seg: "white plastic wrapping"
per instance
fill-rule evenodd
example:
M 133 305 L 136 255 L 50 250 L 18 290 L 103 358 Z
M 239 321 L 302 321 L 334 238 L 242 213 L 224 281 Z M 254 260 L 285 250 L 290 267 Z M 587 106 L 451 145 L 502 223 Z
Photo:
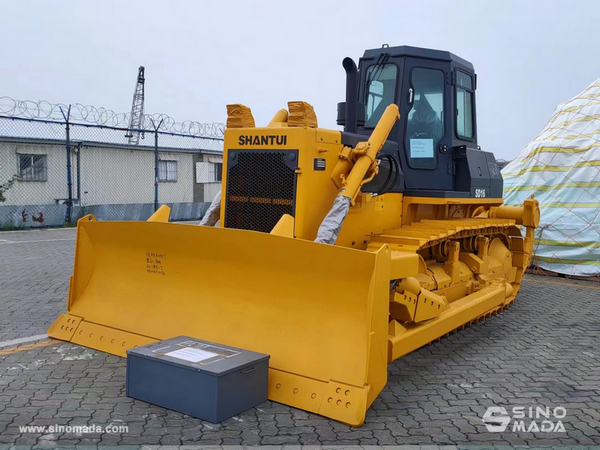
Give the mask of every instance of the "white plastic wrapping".
M 348 213 L 351 202 L 349 198 L 341 195 L 338 195 L 334 200 L 332 207 L 324 219 L 319 228 L 315 242 L 323 243 L 333 245 L 336 241 L 344 221 Z
M 220 217 L 221 195 L 221 190 L 215 196 L 200 223 L 201 226 L 214 226 L 218 222 Z
M 518 205 L 533 194 L 540 203 L 541 213 L 540 227 L 536 230 L 533 261 L 541 268 L 564 274 L 584 276 L 600 276 L 600 78 L 580 94 L 567 102 L 558 105 L 552 117 L 539 135 L 522 150 L 518 157 L 505 167 L 502 172 L 504 180 L 504 197 L 506 205 Z

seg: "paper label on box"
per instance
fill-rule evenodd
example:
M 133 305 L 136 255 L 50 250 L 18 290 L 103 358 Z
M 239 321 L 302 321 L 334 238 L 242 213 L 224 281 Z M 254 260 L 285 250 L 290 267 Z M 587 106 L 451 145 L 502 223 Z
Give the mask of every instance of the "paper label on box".
M 165 354 L 165 356 L 168 356 L 196 363 L 218 356 L 218 354 L 194 348 L 189 347 L 185 347 Z

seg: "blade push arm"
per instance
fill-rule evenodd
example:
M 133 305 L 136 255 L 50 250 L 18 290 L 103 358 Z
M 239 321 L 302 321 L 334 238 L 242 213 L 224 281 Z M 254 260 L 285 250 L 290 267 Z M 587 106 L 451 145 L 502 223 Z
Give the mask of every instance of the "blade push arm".
M 355 199 L 363 185 L 371 181 L 378 172 L 376 156 L 382 148 L 388 137 L 396 121 L 400 118 L 398 106 L 393 103 L 387 107 L 370 137 L 367 141 L 360 142 L 354 149 L 346 147 L 340 152 L 339 161 L 334 169 L 332 177 L 334 182 L 340 189 L 339 194 L 350 199 L 352 205 Z
M 351 205 L 360 191 L 362 186 L 372 180 L 378 172 L 378 167 L 376 157 L 386 141 L 395 123 L 399 118 L 399 110 L 397 105 L 391 104 L 386 109 L 368 141 L 361 142 L 353 149 L 345 146 L 340 153 L 338 162 L 331 176 L 339 191 L 330 210 L 321 223 L 315 241 L 332 245 L 336 240 Z

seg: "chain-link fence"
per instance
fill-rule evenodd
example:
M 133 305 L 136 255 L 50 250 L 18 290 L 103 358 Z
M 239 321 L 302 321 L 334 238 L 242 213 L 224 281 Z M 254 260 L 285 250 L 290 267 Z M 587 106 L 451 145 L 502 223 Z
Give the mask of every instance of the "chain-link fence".
M 172 207 L 171 220 L 196 220 L 201 218 L 209 203 L 220 188 L 223 140 L 218 137 L 209 137 L 170 131 L 163 126 L 164 118 L 148 118 L 145 122 L 146 129 L 133 130 L 123 127 L 71 122 L 67 113 L 64 121 L 4 116 L 0 115 L 0 229 L 46 226 L 57 226 L 72 223 L 86 214 L 93 214 L 100 220 L 145 220 L 161 205 L 166 204 Z

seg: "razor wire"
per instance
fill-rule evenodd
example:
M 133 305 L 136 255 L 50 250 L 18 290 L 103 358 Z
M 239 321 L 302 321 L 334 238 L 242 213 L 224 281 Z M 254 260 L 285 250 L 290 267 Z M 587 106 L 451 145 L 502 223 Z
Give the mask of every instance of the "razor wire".
M 61 103 L 53 103 L 43 100 L 38 101 L 24 100 L 18 100 L 3 95 L 0 99 L 0 115 L 11 117 L 42 120 L 63 121 L 64 117 L 62 112 L 68 109 L 69 105 Z M 220 138 L 224 136 L 225 125 L 221 123 L 203 123 L 196 121 L 188 121 L 179 122 L 165 114 L 158 113 L 144 115 L 142 123 L 144 130 L 154 130 L 152 123 L 160 123 L 159 131 L 199 137 L 207 137 Z M 130 113 L 118 113 L 112 110 L 101 107 L 97 108 L 93 106 L 76 103 L 70 105 L 71 109 L 70 121 L 117 128 L 128 128 L 130 121 Z
M 107 109 L 71 105 L 40 102 L 17 101 L 7 97 L 0 97 L 0 229 L 58 226 L 74 222 L 84 215 L 93 214 L 100 220 L 146 220 L 160 203 L 171 206 L 171 220 L 198 220 L 220 187 L 222 169 L 223 133 L 223 124 L 203 124 L 191 121 L 178 123 L 165 114 L 145 115 L 145 129 L 133 129 L 128 126 L 128 114 L 117 114 Z M 133 130 L 141 133 L 141 141 L 133 146 L 128 142 L 127 133 Z

